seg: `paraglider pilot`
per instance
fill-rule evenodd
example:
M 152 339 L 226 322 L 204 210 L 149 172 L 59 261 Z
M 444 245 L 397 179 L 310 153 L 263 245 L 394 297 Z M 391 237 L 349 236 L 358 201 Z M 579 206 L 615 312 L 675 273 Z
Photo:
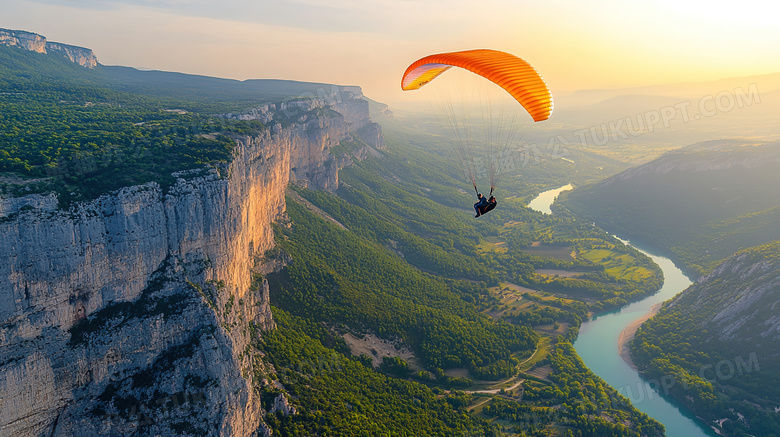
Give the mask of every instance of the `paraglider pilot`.
M 476 214 L 475 217 L 476 218 L 494 209 L 497 205 L 497 201 L 494 196 L 491 195 L 489 199 L 487 199 L 480 193 L 478 193 L 477 196 L 479 200 L 474 206 Z
M 477 193 L 478 202 L 474 204 L 474 206 L 476 213 L 475 218 L 480 216 L 484 210 L 488 203 L 488 201 L 481 193 Z

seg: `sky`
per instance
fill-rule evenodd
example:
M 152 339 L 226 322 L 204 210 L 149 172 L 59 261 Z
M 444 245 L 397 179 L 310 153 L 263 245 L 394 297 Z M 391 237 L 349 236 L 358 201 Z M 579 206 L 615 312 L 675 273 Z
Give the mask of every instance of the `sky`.
M 583 89 L 627 87 L 686 82 L 697 82 L 780 72 L 780 3 L 763 0 L 717 1 L 654 0 L 650 1 L 603 0 L 551 0 L 534 2 L 519 0 L 220 0 L 1 0 L 0 5 L 0 27 L 37 32 L 50 40 L 92 48 L 102 64 L 174 71 L 237 79 L 275 78 L 362 86 L 366 96 L 392 104 L 412 98 L 400 89 L 400 77 L 407 66 L 423 56 L 434 53 L 479 48 L 490 48 L 510 52 L 528 61 L 543 76 L 554 93 Z

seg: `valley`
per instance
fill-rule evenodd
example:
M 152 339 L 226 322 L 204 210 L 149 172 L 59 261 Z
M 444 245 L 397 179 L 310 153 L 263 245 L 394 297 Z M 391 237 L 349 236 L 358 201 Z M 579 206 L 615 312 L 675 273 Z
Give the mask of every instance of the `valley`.
M 239 80 L 103 65 L 90 49 L 54 42 L 31 32 L 0 29 L 0 233 L 0 419 L 0 435 L 206 435 L 267 436 L 362 435 L 557 437 L 643 437 L 720 434 L 730 436 L 777 434 L 777 302 L 778 144 L 757 115 L 753 137 L 685 143 L 683 138 L 699 138 L 720 121 L 724 132 L 742 132 L 744 117 L 775 101 L 772 93 L 746 95 L 744 112 L 721 111 L 699 124 L 668 126 L 594 145 L 590 128 L 648 106 L 676 101 L 680 90 L 660 98 L 601 90 L 563 95 L 571 103 L 556 121 L 524 128 L 522 138 L 503 147 L 498 162 L 489 147 L 475 146 L 469 153 L 488 155 L 489 171 L 473 171 L 468 182 L 452 144 L 419 108 L 394 110 L 365 96 L 360 86 L 281 80 Z M 499 207 L 475 219 L 473 205 L 478 185 L 497 197 Z

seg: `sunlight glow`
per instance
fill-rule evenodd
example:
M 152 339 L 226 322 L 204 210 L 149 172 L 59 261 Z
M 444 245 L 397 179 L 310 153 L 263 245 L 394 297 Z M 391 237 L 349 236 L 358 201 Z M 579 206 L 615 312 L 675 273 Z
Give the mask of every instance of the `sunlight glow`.
M 292 2 L 233 0 L 218 3 L 201 0 L 177 0 L 154 4 L 144 0 L 113 0 L 78 2 L 70 0 L 4 0 L 0 5 L 0 26 L 37 32 L 55 40 L 93 48 L 100 62 L 236 78 L 277 78 L 360 85 L 371 97 L 391 103 L 416 98 L 401 91 L 397 83 L 407 64 L 427 54 L 489 47 L 515 54 L 533 64 L 554 92 L 593 88 L 613 88 L 671 83 L 713 81 L 724 78 L 780 72 L 780 26 L 776 25 L 780 4 L 758 0 L 740 2 L 663 0 L 647 2 L 561 0 L 548 4 L 502 0 L 486 0 L 477 4 L 463 0 L 420 2 L 404 0 L 337 0 L 299 0 Z M 75 22 L 89 22 L 90 26 L 74 26 Z

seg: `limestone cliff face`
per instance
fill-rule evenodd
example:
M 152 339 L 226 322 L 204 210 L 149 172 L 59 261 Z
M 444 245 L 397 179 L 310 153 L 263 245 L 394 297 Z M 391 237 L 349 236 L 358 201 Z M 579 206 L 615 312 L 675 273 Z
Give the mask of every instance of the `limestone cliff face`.
M 0 44 L 19 47 L 27 50 L 46 54 L 46 53 L 64 56 L 73 62 L 90 69 L 97 67 L 97 59 L 92 50 L 86 48 L 48 41 L 45 37 L 34 33 L 18 30 L 0 29 Z
M 40 35 L 33 33 L 24 31 L 5 29 L 0 29 L 0 43 L 10 46 L 16 46 L 31 51 L 39 53 L 46 53 L 46 38 Z
M 143 435 L 198 433 L 233 435 L 268 434 L 262 419 L 264 410 L 253 386 L 270 370 L 250 352 L 250 333 L 272 328 L 267 282 L 254 280 L 252 271 L 264 271 L 257 259 L 274 246 L 271 223 L 285 214 L 284 190 L 291 179 L 323 189 L 336 189 L 341 162 L 329 153 L 330 148 L 358 136 L 354 131 L 367 128 L 380 136 L 365 148 L 381 147 L 381 132 L 370 121 L 359 99 L 342 101 L 344 115 L 314 101 L 293 123 L 277 123 L 256 137 L 238 137 L 233 161 L 226 168 L 178 173 L 178 182 L 165 194 L 156 183 L 126 188 L 66 211 L 57 210 L 55 197 L 35 195 L 0 201 L 0 363 L 0 435 L 94 435 L 132 433 Z M 285 399 L 276 399 L 273 408 L 282 409 Z M 267 112 L 277 117 L 281 107 Z
M 240 114 L 223 114 L 222 117 L 243 120 L 260 120 L 265 124 L 274 126 L 274 131 L 284 131 L 281 124 L 294 123 L 289 130 L 289 139 L 292 155 L 290 179 L 305 184 L 311 183 L 317 188 L 334 191 L 338 186 L 338 168 L 351 164 L 350 159 L 337 160 L 330 152 L 330 148 L 339 145 L 342 141 L 357 142 L 363 146 L 356 151 L 356 159 L 364 159 L 368 154 L 375 155 L 377 150 L 385 147 L 380 125 L 370 120 L 368 103 L 363 97 L 362 90 L 358 87 L 338 87 L 338 91 L 330 95 L 289 100 L 285 102 L 261 106 Z
M 767 245 L 742 251 L 724 261 L 709 274 L 698 279 L 696 283 L 672 301 L 669 306 L 678 310 L 700 314 L 697 326 L 709 333 L 713 342 L 717 342 L 753 345 L 775 363 L 780 356 L 780 316 L 778 312 L 780 308 L 780 240 Z
M 92 50 L 86 48 L 54 42 L 46 42 L 46 49 L 47 53 L 61 55 L 67 58 L 71 61 L 84 67 L 91 69 L 97 67 L 97 59 Z

